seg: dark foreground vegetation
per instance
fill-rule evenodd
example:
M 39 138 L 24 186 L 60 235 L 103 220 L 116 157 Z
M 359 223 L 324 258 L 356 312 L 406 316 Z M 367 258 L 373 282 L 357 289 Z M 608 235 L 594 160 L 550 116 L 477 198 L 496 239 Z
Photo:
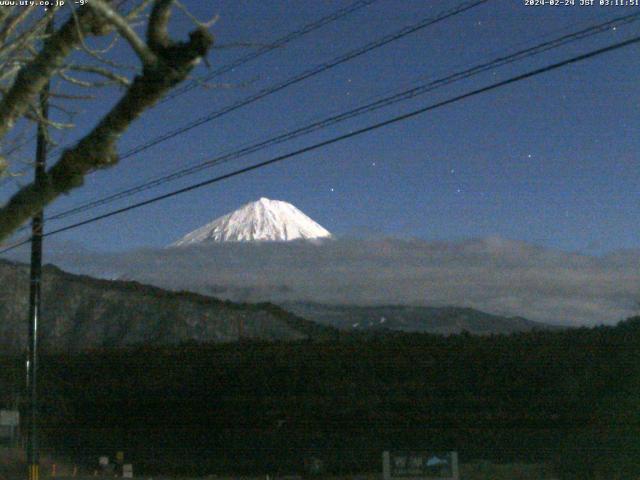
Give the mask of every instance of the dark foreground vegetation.
M 640 473 L 640 316 L 611 327 L 523 333 L 506 336 L 475 337 L 467 334 L 445 337 L 423 334 L 382 333 L 366 336 L 345 335 L 331 340 L 290 343 L 241 343 L 211 346 L 145 347 L 98 351 L 69 355 L 44 355 L 40 365 L 44 445 L 66 454 L 95 461 L 97 455 L 123 450 L 141 473 L 269 473 L 301 471 L 307 458 L 321 458 L 329 472 L 378 471 L 382 449 L 458 449 L 462 461 L 521 462 L 551 462 L 560 478 L 636 478 Z M 21 359 L 4 357 L 0 364 L 1 401 L 9 402 L 11 393 L 20 389 L 23 376 Z

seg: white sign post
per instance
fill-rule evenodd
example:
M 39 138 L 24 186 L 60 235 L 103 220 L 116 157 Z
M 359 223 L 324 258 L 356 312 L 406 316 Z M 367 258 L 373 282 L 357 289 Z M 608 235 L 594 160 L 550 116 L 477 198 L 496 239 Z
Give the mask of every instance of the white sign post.
M 393 452 L 385 451 L 382 456 L 383 466 L 383 480 L 459 480 L 459 475 L 458 456 L 457 452 L 437 453 L 424 451 L 420 452 Z
M 0 410 L 0 426 L 15 427 L 19 427 L 19 412 L 16 410 Z
M 8 439 L 13 446 L 17 441 L 18 428 L 20 423 L 20 418 L 19 411 L 15 410 L 0 410 L 0 439 Z
M 122 474 L 123 478 L 133 478 L 133 469 L 132 464 L 124 464 L 123 467 Z

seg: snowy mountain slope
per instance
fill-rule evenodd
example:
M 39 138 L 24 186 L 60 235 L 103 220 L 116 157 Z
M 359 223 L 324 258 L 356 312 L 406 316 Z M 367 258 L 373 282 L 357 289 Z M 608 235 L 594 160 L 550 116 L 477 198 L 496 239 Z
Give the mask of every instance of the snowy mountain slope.
M 299 239 L 312 239 L 332 236 L 329 232 L 294 206 L 284 201 L 272 200 L 263 197 L 257 201 L 245 205 L 235 211 L 221 217 L 189 233 L 170 246 L 175 247 L 211 241 L 216 242 L 276 241 L 287 241 Z

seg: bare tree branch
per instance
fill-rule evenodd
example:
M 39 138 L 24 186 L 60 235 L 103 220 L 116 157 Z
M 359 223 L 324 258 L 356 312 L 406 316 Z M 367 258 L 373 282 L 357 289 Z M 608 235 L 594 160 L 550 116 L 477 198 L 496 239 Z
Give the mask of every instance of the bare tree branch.
M 14 9 L 13 7 L 10 7 L 6 8 L 0 9 L 0 23 L 5 21 L 7 19 Z
M 100 76 L 110 80 L 112 84 L 118 84 L 126 87 L 130 85 L 131 83 L 128 78 L 125 77 L 105 68 L 98 67 L 89 65 L 79 65 L 71 64 L 67 65 L 66 69 L 82 72 L 88 73 Z
M 4 44 L 9 36 L 13 33 L 20 24 L 35 10 L 36 6 L 27 6 L 29 7 L 20 10 L 19 13 L 8 19 L 4 27 L 0 32 L 0 43 Z
M 55 98 L 65 100 L 81 101 L 84 100 L 92 100 L 96 98 L 96 95 L 90 94 L 78 95 L 80 94 L 66 94 L 58 91 L 54 91 L 49 94 L 49 98 Z
M 175 0 L 175 5 L 192 21 L 195 26 L 199 28 L 203 28 L 207 29 L 214 25 L 219 19 L 219 15 L 214 15 L 209 21 L 203 22 L 194 16 L 179 0 Z
M 168 35 L 167 26 L 173 0 L 156 0 L 151 13 L 147 30 L 147 45 L 154 56 L 142 59 L 143 68 L 118 102 L 87 135 L 73 147 L 64 151 L 59 160 L 46 174 L 44 180 L 24 186 L 0 209 L 0 240 L 4 239 L 36 212 L 62 194 L 83 184 L 85 174 L 93 170 L 111 166 L 119 161 L 115 146 L 120 137 L 143 112 L 151 107 L 169 90 L 186 78 L 195 65 L 207 54 L 213 42 L 213 38 L 206 29 L 199 28 L 191 32 L 187 42 L 172 42 Z M 2 122 L 11 122 L 24 113 L 29 105 L 28 101 L 44 84 L 49 76 L 61 67 L 62 59 L 81 41 L 80 36 L 84 31 L 105 31 L 103 12 L 98 8 L 79 12 L 83 32 L 79 34 L 72 18 L 50 38 L 31 65 L 24 68 L 17 77 L 16 85 L 20 79 L 20 89 L 12 87 L 0 104 L 0 136 L 11 128 Z M 31 87 L 24 85 L 25 79 L 40 82 L 40 86 Z M 114 21 L 107 21 L 108 25 L 114 25 Z M 11 95 L 20 97 L 8 100 Z M 86 12 L 93 12 L 93 17 Z
M 154 53 L 159 53 L 168 47 L 170 42 L 167 28 L 171 13 L 171 7 L 174 0 L 156 0 L 152 9 L 148 24 L 147 35 L 147 41 L 150 48 Z
M 88 5 L 114 26 L 119 33 L 130 45 L 145 65 L 153 65 L 157 60 L 156 55 L 148 48 L 146 44 L 137 34 L 123 17 L 117 13 L 107 4 L 101 0 L 92 0 Z
M 29 119 L 36 123 L 40 123 L 52 128 L 61 130 L 64 129 L 72 129 L 75 125 L 71 123 L 65 123 L 54 121 L 50 119 L 45 118 L 37 108 L 32 108 L 32 111 L 25 114 L 25 118 Z
M 135 19 L 139 17 L 146 8 L 151 4 L 153 0 L 143 0 L 126 15 L 126 19 L 130 22 Z
M 34 59 L 31 63 L 22 68 L 10 89 L 0 102 L 0 139 L 5 136 L 8 131 L 12 129 L 17 119 L 25 113 L 29 105 L 29 101 L 41 90 L 56 70 L 61 67 L 63 61 L 79 43 L 81 39 L 81 34 L 72 17 L 56 32 L 48 39 L 45 46 Z M 83 7 L 79 13 L 83 17 L 82 27 L 88 31 L 99 32 L 102 23 L 99 18 L 89 15 L 92 11 Z

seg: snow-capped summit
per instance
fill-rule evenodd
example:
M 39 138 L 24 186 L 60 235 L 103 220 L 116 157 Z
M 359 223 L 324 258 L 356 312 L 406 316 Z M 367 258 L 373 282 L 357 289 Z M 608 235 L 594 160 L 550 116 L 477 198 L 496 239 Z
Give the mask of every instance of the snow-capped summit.
M 183 246 L 207 241 L 222 242 L 268 241 L 288 241 L 298 239 L 314 239 L 332 236 L 329 232 L 294 206 L 284 201 L 272 200 L 263 197 L 215 220 L 189 233 L 170 246 Z

